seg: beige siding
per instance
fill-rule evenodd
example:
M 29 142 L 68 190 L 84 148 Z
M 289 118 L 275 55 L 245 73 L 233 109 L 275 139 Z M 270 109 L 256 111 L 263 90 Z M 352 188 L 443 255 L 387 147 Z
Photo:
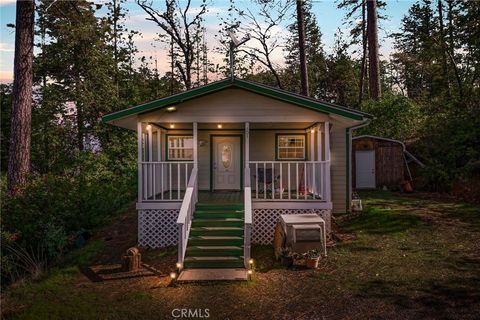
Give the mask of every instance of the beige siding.
M 285 122 L 322 122 L 328 119 L 328 115 L 305 108 L 297 106 L 240 89 L 228 89 L 196 99 L 177 104 L 177 111 L 169 113 L 164 110 L 156 110 L 138 117 L 140 121 L 151 122 L 167 122 L 175 123 L 181 122 L 185 123 L 196 122 L 218 122 L 222 123 L 243 122 L 276 122 L 280 123 Z
M 332 193 L 333 213 L 342 213 L 346 212 L 347 187 L 346 183 L 347 175 L 346 169 L 347 164 L 346 149 L 346 138 L 345 127 L 333 124 L 331 135 L 331 175 Z

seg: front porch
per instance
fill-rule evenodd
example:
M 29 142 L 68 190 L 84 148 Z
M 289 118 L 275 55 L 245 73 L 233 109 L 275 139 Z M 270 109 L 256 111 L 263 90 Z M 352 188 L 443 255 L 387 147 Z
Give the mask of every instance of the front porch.
M 152 240 L 159 232 L 178 245 L 178 263 L 189 267 L 208 266 L 239 267 L 238 258 L 242 261 L 242 265 L 248 266 L 251 242 L 270 243 L 276 223 L 280 214 L 316 213 L 324 217 L 329 229 L 331 209 L 330 168 L 330 122 L 300 123 L 196 123 L 138 122 L 138 172 L 139 188 L 137 208 L 139 212 L 139 244 L 151 246 Z M 166 243 L 161 239 L 152 241 L 157 246 Z M 173 226 L 174 218 L 176 228 L 170 230 L 167 225 Z

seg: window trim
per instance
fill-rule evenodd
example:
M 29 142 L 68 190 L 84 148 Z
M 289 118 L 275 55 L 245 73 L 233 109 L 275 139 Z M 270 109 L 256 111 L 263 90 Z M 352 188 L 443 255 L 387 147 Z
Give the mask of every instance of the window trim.
M 276 161 L 287 161 L 285 162 L 292 161 L 307 161 L 308 147 L 307 134 L 305 133 L 276 133 L 275 138 L 275 157 Z M 281 136 L 303 136 L 304 138 L 304 145 L 303 150 L 304 148 L 304 153 L 303 158 L 291 158 L 287 159 L 279 158 L 279 137 Z
M 194 161 L 193 156 L 194 145 L 193 147 L 192 145 L 192 159 L 170 159 L 169 154 L 169 137 L 188 137 L 192 139 L 193 141 L 193 135 L 191 134 L 166 134 L 165 145 L 165 161 L 187 161 L 192 162 Z M 187 148 L 182 148 L 185 149 L 189 149 Z

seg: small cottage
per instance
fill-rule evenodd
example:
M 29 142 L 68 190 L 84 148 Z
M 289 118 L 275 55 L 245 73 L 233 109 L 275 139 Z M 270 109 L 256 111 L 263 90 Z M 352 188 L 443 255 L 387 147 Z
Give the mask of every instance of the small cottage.
M 223 80 L 104 116 L 103 122 L 136 132 L 138 141 L 138 245 L 155 248 L 178 244 L 178 264 L 187 268 L 242 268 L 248 265 L 251 243 L 267 244 L 272 242 L 275 226 L 281 214 L 313 213 L 323 218 L 328 233 L 332 214 L 348 211 L 351 195 L 349 181 L 350 130 L 365 124 L 372 117 L 366 113 L 299 95 L 256 83 L 232 78 Z

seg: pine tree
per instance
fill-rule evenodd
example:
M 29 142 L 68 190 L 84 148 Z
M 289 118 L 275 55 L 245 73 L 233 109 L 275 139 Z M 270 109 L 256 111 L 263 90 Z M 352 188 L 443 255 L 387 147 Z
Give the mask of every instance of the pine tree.
M 311 11 L 312 5 L 311 1 L 304 3 L 305 42 L 306 52 L 306 59 L 308 67 L 308 74 L 310 91 L 310 95 L 317 98 L 325 98 L 324 81 L 327 72 L 326 65 L 326 60 L 322 40 L 322 34 L 317 24 L 316 17 Z M 296 22 L 289 24 L 288 29 L 290 33 L 285 50 L 284 50 L 286 58 L 285 86 L 288 90 L 301 93 L 301 87 L 298 81 L 300 73 L 300 66 L 298 42 L 298 24 Z
M 11 126 L 8 169 L 8 192 L 13 195 L 17 192 L 17 190 L 26 184 L 27 175 L 30 171 L 31 124 L 32 100 L 33 78 L 33 53 L 34 21 L 35 3 L 33 0 L 25 1 L 17 0 L 16 11 L 15 52 L 14 63 L 13 104 L 11 114 Z

